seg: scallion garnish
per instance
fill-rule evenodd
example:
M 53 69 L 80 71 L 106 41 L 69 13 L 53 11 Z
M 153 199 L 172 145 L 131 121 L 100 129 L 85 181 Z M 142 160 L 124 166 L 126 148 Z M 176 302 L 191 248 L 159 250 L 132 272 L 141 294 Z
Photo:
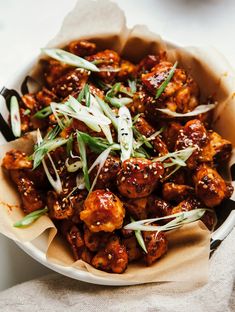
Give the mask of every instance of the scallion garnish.
M 171 109 L 164 108 L 162 109 L 158 108 L 157 110 L 167 115 L 174 117 L 190 117 L 197 116 L 197 115 L 205 113 L 215 108 L 216 104 L 206 104 L 204 105 L 200 105 L 195 108 L 195 109 L 190 112 L 184 113 L 179 113 L 169 110 Z
M 111 121 L 115 129 L 117 130 L 118 128 L 117 116 L 112 110 L 107 103 L 106 103 L 101 99 L 97 96 L 95 96 L 96 99 L 101 108 L 104 113 Z
M 26 109 L 23 114 L 25 116 L 29 115 L 31 112 L 31 110 L 30 109 Z
M 83 171 L 84 177 L 85 185 L 88 191 L 90 190 L 90 183 L 89 178 L 87 165 L 86 150 L 85 144 L 81 135 L 77 130 L 77 139 L 79 150 L 79 151 L 81 158 L 83 167 Z
M 76 67 L 85 69 L 91 71 L 98 72 L 100 71 L 98 67 L 92 63 L 78 56 L 68 52 L 61 49 L 54 49 L 46 48 L 41 51 L 50 57 L 55 59 L 66 64 Z
M 70 164 L 69 163 L 69 158 L 67 158 L 65 162 L 66 167 L 68 172 L 75 172 L 82 168 L 83 168 L 83 164 L 82 161 L 79 160 Z
M 35 117 L 39 119 L 43 119 L 47 117 L 52 114 L 52 110 L 50 106 L 47 106 L 35 113 L 33 117 Z
M 35 145 L 35 150 L 33 154 L 33 169 L 37 168 L 43 159 L 46 154 L 67 143 L 68 139 L 60 138 L 56 138 L 56 137 L 58 134 L 59 130 L 58 126 L 57 126 L 44 137 L 44 139 L 41 139 L 40 144 L 38 142 L 40 141 L 38 140 L 36 147 Z M 38 128 L 38 137 L 41 136 L 40 131 Z
M 164 91 L 168 84 L 172 78 L 173 76 L 178 63 L 177 61 L 176 61 L 172 68 L 170 70 L 166 79 L 165 80 L 160 86 L 157 90 L 156 94 L 155 99 L 158 99 Z
M 125 161 L 125 160 L 130 158 L 133 150 L 133 139 L 132 120 L 131 115 L 129 109 L 124 106 L 120 108 L 118 113 L 119 117 L 118 122 L 118 140 L 120 144 L 121 148 L 121 161 Z
M 93 181 L 92 185 L 89 191 L 89 193 L 91 193 L 96 183 L 99 176 L 100 172 L 104 165 L 109 155 L 112 148 L 110 147 L 109 147 L 101 153 L 89 169 L 88 172 L 89 174 L 97 165 L 99 166 L 95 177 Z
M 148 253 L 147 250 L 142 234 L 140 230 L 136 230 L 134 231 L 136 239 L 141 248 L 143 249 L 145 253 Z M 131 222 L 135 222 L 135 220 L 131 217 L 130 216 Z
M 179 228 L 185 224 L 191 223 L 196 221 L 200 219 L 208 209 L 200 208 L 199 209 L 195 209 L 190 211 L 182 212 L 159 218 L 155 218 L 142 220 L 133 222 L 125 226 L 124 225 L 124 229 L 137 231 L 135 230 L 144 231 L 167 231 Z M 158 222 L 162 220 L 166 220 L 168 219 L 172 220 L 166 224 L 161 226 L 153 225 L 148 225 L 154 222 Z M 174 218 L 173 220 L 171 219 Z
M 136 80 L 128 80 L 128 84 L 130 89 L 131 89 L 132 94 L 136 93 L 137 89 L 137 87 Z
M 112 86 L 112 87 L 106 94 L 106 95 L 105 99 L 112 105 L 119 108 L 123 106 L 131 103 L 132 102 L 131 96 L 132 98 L 133 94 L 127 90 L 124 86 L 122 86 L 120 82 L 116 83 Z M 129 96 L 129 97 L 120 97 L 115 96 L 119 93 L 123 93 Z
M 21 135 L 21 122 L 20 113 L 19 104 L 16 96 L 12 96 L 10 100 L 10 115 L 11 125 L 12 131 L 15 137 L 20 137 Z
M 37 210 L 27 215 L 23 218 L 15 223 L 14 222 L 14 227 L 19 227 L 17 228 L 25 227 L 32 224 L 34 222 L 38 219 L 43 215 L 44 215 L 48 212 L 48 208 L 46 207 L 43 209 Z

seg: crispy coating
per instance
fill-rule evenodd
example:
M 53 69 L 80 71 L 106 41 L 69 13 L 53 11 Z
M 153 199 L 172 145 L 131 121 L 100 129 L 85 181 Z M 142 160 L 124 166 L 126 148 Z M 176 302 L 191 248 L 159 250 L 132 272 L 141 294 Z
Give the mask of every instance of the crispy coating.
M 163 197 L 166 201 L 170 201 L 179 202 L 186 198 L 187 197 L 194 192 L 194 188 L 187 185 L 181 185 L 173 183 L 164 183 L 162 189 L 162 193 Z
M 163 139 L 169 151 L 172 152 L 174 151 L 175 146 L 179 133 L 179 132 L 182 128 L 181 124 L 177 122 L 171 121 L 173 122 L 168 123 L 164 130 L 162 134 Z
M 96 44 L 85 40 L 76 40 L 69 43 L 67 48 L 69 52 L 79 56 L 82 57 L 94 54 L 96 49 Z
M 135 128 L 144 136 L 147 138 L 149 137 L 157 131 L 141 116 L 137 119 L 137 120 L 135 124 Z M 151 141 L 150 142 L 153 146 L 155 151 L 157 151 L 159 155 L 164 155 L 168 153 L 168 150 L 166 145 L 161 138 L 160 135 L 158 135 Z
M 124 245 L 120 243 L 120 242 L 117 236 L 112 236 L 109 240 L 105 248 L 101 249 L 94 257 L 92 260 L 92 265 L 96 268 L 107 272 L 116 273 L 122 273 L 126 270 L 128 263 L 128 257 L 126 249 Z
M 119 172 L 117 178 L 117 185 L 120 193 L 124 196 L 128 198 L 139 198 L 144 197 L 150 195 L 156 186 L 159 180 L 163 176 L 164 170 L 163 166 L 161 163 L 141 158 L 130 158 L 122 163 L 122 168 Z
M 195 197 L 190 196 L 182 201 L 176 206 L 172 209 L 170 214 L 174 214 L 176 213 L 189 211 L 194 209 L 203 208 L 204 206 L 202 202 L 198 199 Z
M 120 58 L 118 54 L 115 51 L 106 49 L 108 50 L 106 50 L 102 51 L 90 56 L 87 56 L 86 59 L 91 62 L 96 61 L 97 63 L 97 68 L 98 66 L 101 70 L 100 72 L 96 73 L 96 76 L 100 78 L 103 82 L 108 83 L 112 82 L 118 73 L 114 71 L 102 71 L 102 67 L 104 69 L 116 70 L 119 69 Z
M 166 58 L 166 52 L 164 51 L 159 51 L 161 52 L 157 55 L 148 55 L 142 59 L 138 65 L 138 73 L 143 73 L 151 71 L 152 68 L 158 64 L 160 63 L 158 62 L 165 60 Z
M 124 206 L 128 212 L 130 216 L 131 216 L 135 219 L 141 220 L 142 219 L 146 219 L 147 217 L 147 208 L 146 210 L 147 202 L 147 197 L 143 197 L 145 198 L 135 198 L 133 199 L 131 198 L 124 201 Z
M 3 167 L 8 170 L 27 169 L 31 169 L 32 167 L 32 162 L 25 153 L 15 149 L 13 149 L 8 152 L 5 155 L 2 161 L 2 167 Z
M 58 195 L 57 193 L 53 191 L 49 191 L 47 194 L 47 206 L 49 210 L 49 216 L 53 219 L 60 219 L 58 220 L 66 219 L 70 218 L 73 214 L 73 209 L 71 204 L 68 198 Z
M 56 60 L 49 58 L 50 59 L 42 60 L 41 59 L 41 64 L 42 64 L 45 81 L 48 87 L 51 88 L 55 81 L 59 79 L 62 76 L 71 71 L 72 67 L 64 63 L 62 63 Z
M 45 204 L 43 196 L 42 196 L 40 191 L 35 187 L 35 183 L 28 177 L 27 173 L 23 170 L 10 170 L 10 175 L 12 180 L 16 185 L 22 201 L 22 208 L 25 213 L 28 214 L 36 210 L 41 209 L 45 207 Z
M 219 205 L 224 199 L 229 197 L 231 195 L 224 180 L 223 179 L 216 170 L 212 168 L 205 164 L 203 164 L 198 167 L 194 176 L 195 190 L 196 194 L 207 207 L 214 207 Z
M 167 216 L 167 215 L 171 214 L 172 207 L 171 206 L 167 201 L 153 194 L 148 197 L 147 206 L 148 219 L 149 218 L 154 218 Z
M 112 187 L 115 184 L 116 180 L 117 173 L 119 172 L 121 166 L 120 164 L 120 160 L 118 157 L 112 156 L 110 155 L 105 162 L 104 165 L 101 170 L 96 182 L 95 187 L 97 189 L 103 189 Z M 96 176 L 98 168 L 98 166 L 92 170 L 92 171 L 90 175 L 90 180 L 93 181 Z
M 171 80 L 167 85 L 163 93 L 161 94 L 159 103 L 161 104 L 161 107 L 165 107 L 173 111 L 181 113 L 185 113 L 193 110 L 198 104 L 198 88 L 196 84 L 190 76 L 182 69 L 177 68 Z M 144 74 L 141 75 L 142 82 L 147 89 L 152 95 L 156 95 L 157 90 L 166 79 L 168 77 L 170 69 L 172 68 L 173 64 L 165 61 L 161 61 L 161 62 L 152 68 L 150 73 Z M 151 108 L 154 110 L 154 107 Z
M 125 210 L 122 203 L 119 198 L 110 191 L 100 190 L 92 191 L 85 201 L 84 206 L 84 210 L 80 214 L 81 219 L 87 226 L 92 232 L 98 232 L 103 231 L 108 232 L 112 232 L 116 229 L 119 229 L 122 225 L 125 214 Z
M 84 247 L 84 241 L 82 237 L 82 235 L 79 229 L 74 224 L 68 231 L 66 234 L 66 238 L 72 250 L 74 257 L 75 260 L 79 260 L 81 258 L 81 254 Z
M 145 231 L 144 233 L 143 231 L 143 236 L 146 248 L 148 252 L 144 257 L 146 264 L 149 266 L 162 256 L 167 252 L 168 244 L 165 234 L 162 232 L 151 232 Z
M 72 94 L 75 93 L 79 92 L 83 88 L 86 83 L 88 79 L 88 73 L 86 70 L 82 69 L 76 69 L 70 71 L 61 77 L 53 83 L 52 88 L 53 93 L 55 93 L 59 98 L 63 99 Z
M 135 93 L 134 94 L 132 100 L 133 100 L 132 103 L 128 104 L 127 106 L 133 115 L 140 114 L 142 114 L 146 112 L 146 103 L 154 101 L 152 96 L 148 94 L 145 90 L 139 90 Z
M 117 74 L 117 79 L 121 81 L 124 81 L 128 79 L 133 79 L 136 75 L 136 66 L 129 61 L 125 60 L 121 60 L 120 65 L 120 70 Z
M 228 162 L 231 156 L 232 149 L 232 145 L 230 141 L 227 140 L 222 138 L 219 134 L 213 131 L 208 131 L 208 143 L 203 147 L 200 158 L 200 161 L 205 162 L 213 162 L 223 164 Z
M 21 133 L 25 133 L 29 131 L 30 127 L 30 118 L 28 114 L 26 114 L 26 110 L 23 108 L 21 108 L 19 109 L 20 113 L 20 117 L 21 125 L 20 123 L 21 129 Z
M 84 226 L 84 241 L 86 246 L 90 251 L 95 252 L 96 252 L 102 248 L 104 248 L 106 245 L 111 235 L 111 233 L 104 232 L 100 232 L 96 233 L 95 232 L 91 232 L 87 226 Z
M 142 257 L 142 253 L 140 248 L 135 237 L 133 236 L 131 236 L 131 237 L 123 239 L 123 243 L 126 248 L 126 249 L 128 256 L 128 262 L 132 262 L 138 260 Z
M 195 147 L 196 149 L 187 161 L 187 166 L 191 169 L 196 167 L 200 157 L 201 153 L 201 149 L 206 145 L 208 141 L 207 132 L 203 124 L 199 120 L 195 119 L 187 122 L 183 128 L 183 129 L 179 130 L 179 132 L 176 143 L 175 148 L 177 150 L 186 149 L 184 148 L 191 147 Z

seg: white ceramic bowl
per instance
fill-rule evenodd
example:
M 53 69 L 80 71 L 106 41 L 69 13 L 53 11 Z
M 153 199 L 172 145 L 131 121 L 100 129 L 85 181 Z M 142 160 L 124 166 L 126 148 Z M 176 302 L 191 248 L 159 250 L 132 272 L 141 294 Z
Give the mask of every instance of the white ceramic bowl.
M 46 258 L 45 253 L 46 239 L 45 235 L 42 235 L 36 239 L 32 242 L 22 243 L 16 242 L 17 245 L 33 258 L 45 266 L 61 274 L 77 280 L 83 281 L 96 284 L 105 285 L 115 286 L 130 285 L 139 284 L 134 282 L 124 281 L 113 281 L 111 277 L 109 278 L 97 277 L 86 271 L 84 271 L 70 267 L 66 267 L 49 262 Z M 213 251 L 227 235 L 228 235 L 235 225 L 235 211 L 231 211 L 220 227 L 211 235 L 211 250 Z M 24 79 L 30 71 L 38 56 L 34 56 L 31 61 L 19 68 L 18 69 L 11 81 L 6 82 L 5 86 L 0 86 L 0 94 L 3 87 L 10 89 L 14 89 L 20 92 L 20 87 Z M 0 112 L 7 121 L 8 115 L 8 111 L 7 111 L 4 98 L 0 95 Z M 1 135 L 0 140 L 0 144 L 6 143 L 4 139 Z

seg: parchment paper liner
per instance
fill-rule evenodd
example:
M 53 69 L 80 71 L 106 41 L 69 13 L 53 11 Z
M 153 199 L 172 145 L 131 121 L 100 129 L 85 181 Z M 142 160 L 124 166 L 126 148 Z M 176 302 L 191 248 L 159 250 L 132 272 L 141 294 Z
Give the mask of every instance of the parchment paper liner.
M 95 269 L 81 260 L 74 262 L 71 253 L 65 243 L 58 237 L 57 232 L 51 220 L 47 216 L 42 217 L 29 227 L 24 229 L 13 228 L 12 224 L 24 216 L 19 207 L 20 200 L 15 188 L 1 169 L 0 174 L 0 232 L 10 238 L 21 242 L 32 241 L 46 230 L 48 239 L 47 257 L 48 261 L 67 266 L 72 266 L 81 270 L 86 270 L 96 276 L 110 277 L 114 280 L 126 280 L 140 283 L 174 281 L 183 282 L 188 281 L 198 283 L 203 283 L 207 281 L 210 237 L 210 233 L 201 221 L 186 226 L 176 231 L 168 232 L 169 250 L 165 256 L 150 267 L 146 267 L 141 263 L 129 265 L 127 271 L 120 275 L 103 272 Z M 80 0 L 73 11 L 66 17 L 59 33 L 47 46 L 54 47 L 62 47 L 72 40 L 82 38 L 93 39 L 100 48 L 113 48 L 131 61 L 138 61 L 148 53 L 155 53 L 166 47 L 159 36 L 151 32 L 144 26 L 135 26 L 132 30 L 128 30 L 125 24 L 125 18 L 122 11 L 114 4 L 108 1 L 92 1 Z M 235 123 L 234 100 L 235 74 L 229 65 L 219 53 L 212 49 L 204 48 L 175 48 L 167 44 L 168 57 L 173 61 L 177 59 L 182 67 L 191 73 L 200 86 L 202 101 L 212 94 L 219 103 L 215 113 L 215 128 L 220 134 L 229 139 L 235 144 L 235 136 L 233 131 Z M 32 151 L 33 133 L 1 147 L 0 155 L 1 159 L 7 150 L 16 148 L 30 154 Z M 32 73 L 39 78 L 40 70 L 33 68 Z

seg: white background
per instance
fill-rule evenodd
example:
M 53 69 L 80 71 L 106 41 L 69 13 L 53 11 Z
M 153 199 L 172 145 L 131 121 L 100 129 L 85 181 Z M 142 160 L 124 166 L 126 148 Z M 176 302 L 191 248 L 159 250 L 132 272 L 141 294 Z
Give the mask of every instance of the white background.
M 235 65 L 235 0 L 115 0 L 125 12 L 128 26 L 136 24 L 145 24 L 154 32 L 161 34 L 163 38 L 181 45 L 207 45 L 214 46 L 227 57 L 231 64 Z M 66 13 L 70 11 L 77 0 L 0 0 L 0 88 L 17 70 L 22 64 L 26 63 L 32 54 L 36 54 L 40 48 L 44 46 L 57 32 Z M 18 283 L 44 274 L 50 271 L 40 265 L 26 255 L 12 242 L 0 235 L 0 290 L 4 289 Z

